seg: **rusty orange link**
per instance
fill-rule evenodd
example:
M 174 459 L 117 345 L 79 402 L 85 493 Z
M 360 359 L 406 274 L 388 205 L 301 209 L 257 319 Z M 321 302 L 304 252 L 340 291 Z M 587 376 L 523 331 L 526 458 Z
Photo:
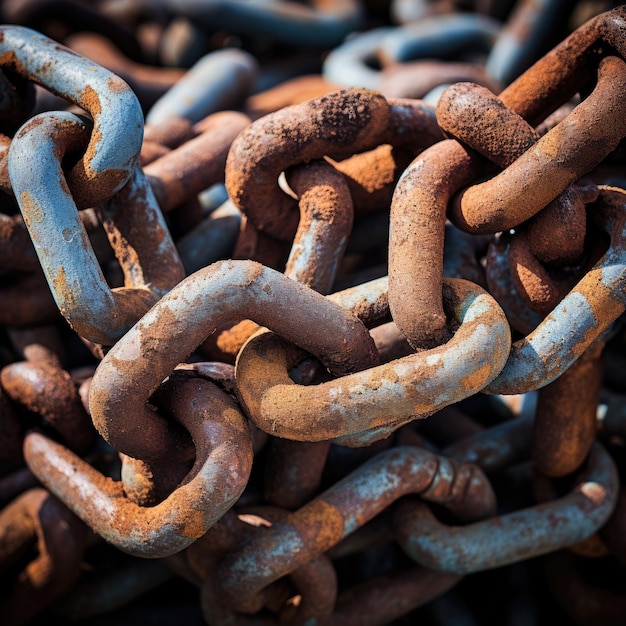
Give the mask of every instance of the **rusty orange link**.
M 445 217 L 454 194 L 475 179 L 481 172 L 481 164 L 476 155 L 452 139 L 426 149 L 403 174 L 396 188 L 392 204 L 389 259 L 390 305 L 395 321 L 415 347 L 432 347 L 450 337 L 441 302 L 441 284 Z M 597 86 L 592 94 L 582 102 L 568 118 L 551 130 L 517 161 L 510 174 L 505 170 L 499 177 L 507 176 L 505 190 L 512 203 L 523 196 L 523 213 L 511 218 L 510 209 L 501 204 L 477 210 L 475 222 L 470 219 L 459 202 L 450 206 L 450 218 L 463 229 L 473 232 L 498 232 L 515 226 L 543 208 L 572 182 L 591 169 L 614 148 L 626 131 L 626 104 L 619 88 L 626 80 L 626 67 L 621 59 L 610 57 L 600 61 Z M 584 74 L 580 71 L 583 61 L 593 61 L 594 47 L 601 41 L 612 43 L 619 51 L 622 34 L 619 25 L 626 13 L 626 9 L 620 8 L 602 15 L 580 28 L 499 95 L 503 103 L 533 125 L 580 89 Z M 605 124 L 604 119 L 615 119 L 614 124 Z M 483 195 L 475 198 L 482 207 Z M 594 121 L 594 132 L 586 127 Z M 586 149 L 584 145 L 593 145 L 593 150 Z M 553 158 L 558 148 L 559 160 Z

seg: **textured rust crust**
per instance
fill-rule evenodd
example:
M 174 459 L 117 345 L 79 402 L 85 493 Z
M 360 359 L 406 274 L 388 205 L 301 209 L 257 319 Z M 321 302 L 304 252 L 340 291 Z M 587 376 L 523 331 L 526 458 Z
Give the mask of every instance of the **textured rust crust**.
M 297 217 L 294 200 L 280 190 L 276 182 L 280 173 L 293 165 L 328 156 L 339 159 L 376 147 L 388 125 L 389 105 L 381 94 L 360 89 L 338 91 L 304 103 L 287 107 L 253 122 L 233 143 L 227 159 L 225 176 L 226 186 L 231 199 L 259 229 L 263 229 L 280 238 L 291 238 L 296 229 Z

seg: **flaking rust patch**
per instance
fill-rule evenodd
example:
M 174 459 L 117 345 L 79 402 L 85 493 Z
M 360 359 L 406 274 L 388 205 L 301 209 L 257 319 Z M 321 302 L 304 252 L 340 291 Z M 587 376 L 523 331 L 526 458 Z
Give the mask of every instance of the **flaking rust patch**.
M 130 88 L 126 82 L 117 76 L 111 76 L 107 81 L 107 86 L 111 92 L 116 93 L 123 93 L 130 90 Z
M 465 390 L 474 392 L 483 388 L 487 384 L 492 373 L 492 367 L 490 363 L 484 363 L 483 365 L 471 373 L 463 377 L 461 381 L 461 387 Z
M 32 224 L 40 223 L 44 221 L 44 212 L 41 206 L 28 191 L 23 191 L 20 195 L 21 202 L 23 209 L 23 214 L 24 220 L 29 230 Z

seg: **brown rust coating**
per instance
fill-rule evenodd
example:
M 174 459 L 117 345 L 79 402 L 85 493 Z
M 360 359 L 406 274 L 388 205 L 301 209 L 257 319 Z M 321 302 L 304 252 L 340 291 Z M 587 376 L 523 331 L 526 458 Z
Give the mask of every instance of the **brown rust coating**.
M 146 406 L 147 400 L 165 377 L 222 323 L 238 316 L 273 328 L 283 336 L 315 354 L 335 373 L 341 374 L 376 363 L 377 356 L 373 342 L 362 323 L 350 312 L 329 301 L 319 294 L 260 264 L 242 261 L 222 261 L 200 270 L 180 283 L 159 301 L 109 352 L 94 375 L 90 391 L 90 412 L 96 428 L 115 449 L 137 458 L 152 459 L 181 452 L 162 417 Z
M 400 176 L 414 157 L 427 147 L 441 140 L 443 136 L 436 120 L 434 107 L 420 101 L 403 98 L 388 99 L 391 106 L 387 130 L 379 146 L 338 161 L 326 157 L 336 168 L 346 176 L 355 207 L 355 215 L 364 215 L 380 209 L 386 209 L 390 205 L 394 188 Z
M 565 265 L 576 262 L 584 252 L 584 246 L 586 227 L 586 204 L 596 201 L 598 194 L 598 189 L 594 183 L 588 182 L 583 183 L 579 181 L 567 188 L 543 210 L 534 216 L 528 223 L 530 251 L 542 262 L 548 264 Z
M 568 277 L 558 280 L 553 279 L 549 271 L 532 253 L 530 249 L 530 233 L 526 230 L 521 230 L 512 238 L 509 249 L 509 268 L 512 282 L 522 300 L 534 310 L 544 315 L 551 311 L 578 281 L 578 274 L 573 273 Z M 559 246 L 555 241 L 555 247 Z
M 185 273 L 167 228 L 161 220 L 154 206 L 154 199 L 129 183 L 117 192 L 113 201 L 99 208 L 99 216 L 105 233 L 124 274 L 124 288 L 112 290 L 121 308 L 128 305 L 131 314 L 129 328 L 158 298 L 158 293 L 168 290 L 184 278 Z M 169 250 L 167 254 L 155 251 L 164 240 L 169 242 Z M 128 297 L 132 291 L 136 292 L 136 296 Z M 122 302 L 126 299 L 130 302 L 126 305 Z M 164 257 L 168 262 L 164 264 Z
M 414 348 L 429 348 L 439 345 L 450 337 L 442 300 L 443 251 L 447 205 L 454 192 L 467 180 L 472 180 L 479 171 L 475 158 L 455 140 L 447 140 L 435 144 L 418 156 L 404 173 L 395 189 L 392 201 L 389 252 L 389 306 L 394 320 Z
M 446 135 L 468 145 L 501 168 L 508 167 L 522 154 L 534 145 L 541 136 L 523 118 L 505 106 L 501 99 L 486 88 L 474 83 L 466 82 L 452 85 L 443 92 L 436 106 L 437 121 Z
M 500 237 L 488 245 L 486 256 L 486 275 L 488 290 L 504 310 L 512 329 L 525 335 L 530 333 L 541 321 L 541 316 L 530 308 L 526 302 L 520 296 L 512 280 L 509 264 L 509 257 L 510 241 L 504 237 Z
M 603 373 L 601 354 L 605 343 L 599 340 L 591 347 L 567 370 L 557 379 L 539 391 L 532 441 L 532 455 L 534 466 L 538 472 L 551 477 L 565 476 L 579 469 L 590 449 L 596 434 L 596 414 Z
M 397 185 L 392 204 L 389 262 L 390 307 L 395 321 L 415 347 L 429 347 L 443 341 L 449 335 L 441 302 L 442 248 L 446 212 L 453 223 L 464 230 L 475 233 L 508 230 L 543 208 L 569 185 L 600 161 L 617 145 L 626 131 L 626 101 L 619 86 L 626 81 L 626 65 L 617 57 L 607 57 L 601 61 L 598 72 L 598 84 L 592 93 L 562 122 L 542 137 L 510 167 L 488 182 L 472 186 L 449 206 L 449 201 L 455 193 L 480 173 L 479 161 L 475 153 L 468 153 L 457 141 L 441 142 L 424 151 L 405 172 Z M 502 102 L 517 113 L 522 112 L 501 94 Z M 509 219 L 512 213 L 517 215 L 513 221 Z M 471 213 L 465 210 L 471 205 Z
M 228 602 L 237 603 L 243 610 L 252 609 L 258 602 L 260 593 L 269 584 L 282 576 L 292 572 L 338 543 L 343 538 L 361 527 L 401 497 L 408 494 L 420 494 L 424 499 L 442 504 L 446 508 L 458 510 L 471 499 L 476 508 L 472 513 L 480 512 L 480 516 L 493 514 L 495 510 L 495 496 L 487 479 L 479 468 L 469 465 L 457 465 L 444 458 L 418 448 L 394 448 L 378 455 L 313 500 L 282 520 L 278 521 L 255 538 L 232 551 L 220 562 L 216 572 L 218 584 Z M 281 536 L 291 547 L 290 551 L 279 547 Z M 377 480 L 370 480 L 376 471 Z M 271 563 L 265 562 L 271 556 Z
M 295 209 L 295 201 L 280 190 L 276 182 L 280 173 L 293 165 L 328 156 L 339 159 L 373 148 L 382 143 L 381 138 L 387 128 L 390 106 L 381 94 L 361 89 L 351 89 L 336 92 L 299 104 L 284 108 L 255 121 L 237 137 L 233 143 L 226 162 L 225 182 L 229 195 L 233 201 L 257 227 L 268 231 L 276 237 L 290 238 L 296 229 L 298 215 Z
M 626 103 L 620 86 L 626 82 L 626 64 L 616 57 L 607 57 L 600 62 L 598 69 L 598 82 L 593 92 L 575 108 L 569 116 L 538 140 L 533 147 L 518 158 L 514 164 L 490 180 L 473 186 L 463 192 L 451 205 L 449 214 L 450 220 L 469 232 L 495 232 L 509 229 L 532 217 L 581 176 L 590 171 L 612 151 L 626 134 Z M 524 203 L 518 202 L 520 197 L 525 199 Z
M 87 414 L 84 409 L 76 388 L 68 372 L 58 366 L 42 361 L 37 362 L 19 362 L 5 366 L 0 372 L 0 381 L 6 393 L 12 400 L 39 415 L 53 426 L 61 435 L 68 446 L 80 454 L 87 452 L 95 440 L 96 433 Z
M 38 555 L 26 565 L 0 600 L 0 612 L 6 624 L 20 624 L 28 622 L 52 602 L 61 596 L 73 586 L 80 575 L 80 565 L 83 558 L 86 530 L 83 524 L 54 497 L 40 488 L 27 491 L 0 511 L 0 569 L 4 569 L 28 550 L 35 541 Z
M 209 116 L 202 121 L 201 133 L 145 167 L 144 171 L 149 180 L 162 211 L 166 213 L 189 198 L 216 183 L 224 180 L 224 171 L 227 155 L 235 138 L 249 125 L 250 121 L 246 115 L 232 111 L 222 111 Z
M 456 139 L 466 144 L 503 169 L 510 166 L 540 139 L 540 135 L 520 116 L 506 107 L 502 101 L 486 89 L 474 84 L 465 83 L 450 86 L 442 95 L 437 106 L 437 119 L 443 130 Z M 554 200 L 549 203 L 529 224 L 533 253 L 543 262 L 570 262 L 578 258 L 583 253 L 586 225 L 585 203 L 596 199 L 580 190 L 575 186 L 569 186 Z M 516 226 L 523 221 L 513 224 L 516 214 L 512 213 L 508 216 L 512 225 Z M 489 215 L 483 215 L 485 221 Z
M 460 396 L 483 387 L 494 373 L 489 371 L 501 359 L 505 359 L 509 351 L 509 340 L 501 335 L 504 315 L 494 309 L 486 326 L 493 329 L 490 362 L 477 361 L 477 347 L 466 347 L 474 356 L 473 367 L 461 368 L 460 355 L 456 358 L 458 383 L 450 383 L 456 372 L 445 369 L 442 359 L 462 352 L 460 347 L 482 325 L 476 320 L 461 324 L 449 344 L 387 363 L 312 386 L 297 385 L 287 374 L 297 361 L 283 341 L 270 333 L 260 333 L 252 337 L 238 356 L 236 367 L 237 394 L 248 416 L 260 429 L 270 434 L 300 441 L 320 441 L 362 432 L 374 428 L 404 424 L 407 418 L 426 417 L 443 407 L 459 400 Z M 446 280 L 446 298 L 452 312 L 469 287 L 465 281 Z
M 4 134 L 0 133 L 0 190 L 4 193 L 12 195 L 12 187 L 8 172 L 8 157 L 11 141 L 11 137 Z
M 124 551 L 137 556 L 156 558 L 170 555 L 183 549 L 206 532 L 239 498 L 249 479 L 253 455 L 250 434 L 246 420 L 233 400 L 213 384 L 199 378 L 179 377 L 159 400 L 165 411 L 189 431 L 195 446 L 195 462 L 176 490 L 161 502 L 151 507 L 141 507 L 125 497 L 122 484 L 106 477 L 64 447 L 36 433 L 30 433 L 25 440 L 24 454 L 29 466 L 42 482 L 98 534 Z
M 585 75 L 582 70 L 589 59 L 598 54 L 607 54 L 607 43 L 620 53 L 621 57 L 626 59 L 626 49 L 623 22 L 626 17 L 626 8 L 619 7 L 595 17 L 575 31 L 522 74 L 499 94 L 504 103 L 534 126 L 576 94 Z M 609 47 L 608 54 L 612 54 Z
M 409 164 L 413 157 L 405 155 L 405 151 L 397 151 L 389 144 L 384 144 L 374 149 L 352 156 L 340 161 L 328 160 L 335 168 L 345 176 L 354 202 L 355 214 L 364 215 L 389 206 L 393 192 L 393 187 L 404 168 Z
M 332 286 L 352 228 L 354 211 L 350 191 L 345 177 L 324 160 L 317 160 L 293 167 L 286 172 L 287 181 L 298 198 L 300 218 L 285 270 L 285 275 L 323 294 L 328 293 Z M 245 342 L 260 327 L 249 320 L 244 320 L 218 334 L 215 339 L 216 346 L 227 358 L 236 356 Z M 267 233 L 254 229 L 254 241 L 267 240 Z M 236 257 L 241 254 L 244 241 L 240 236 Z M 248 233 L 254 227 L 247 219 L 244 227 Z M 280 252 L 282 246 L 276 241 L 275 246 L 276 252 Z M 263 262 L 255 253 L 251 258 Z
M 247 621 L 240 612 L 243 608 L 240 602 L 234 603 L 224 596 L 214 574 L 218 563 L 232 551 L 248 542 L 255 542 L 275 524 L 288 521 L 290 511 L 270 505 L 258 505 L 239 509 L 237 514 L 230 510 L 201 538 L 186 551 L 189 567 L 201 580 L 201 599 L 203 616 L 208 623 L 234 620 L 238 623 Z M 320 618 L 324 624 L 333 610 L 337 593 L 337 577 L 330 559 L 324 555 L 319 555 L 290 573 L 287 578 L 269 586 L 244 608 L 247 613 L 258 613 L 265 608 L 265 615 L 275 613 L 280 622 L 297 624 Z M 297 603 L 291 601 L 294 596 L 300 597 Z
M 297 196 L 300 215 L 299 223 L 285 271 L 285 275 L 323 294 L 327 294 L 332 286 L 352 228 L 354 211 L 351 197 L 345 177 L 325 160 L 318 160 L 289 169 L 286 174 L 287 181 Z
M 232 258 L 248 260 L 259 262 L 268 267 L 283 271 L 286 263 L 292 240 L 284 241 L 275 238 L 263 230 L 258 230 L 254 224 L 242 214 L 241 218 L 239 234 L 233 251 Z
M 145 139 L 142 144 L 139 160 L 139 165 L 143 168 L 153 161 L 155 161 L 170 152 L 170 149 L 159 143 Z
M 125 183 L 129 177 L 129 170 L 123 169 L 108 168 L 100 173 L 94 172 L 91 165 L 91 161 L 96 153 L 98 145 L 102 139 L 102 131 L 94 128 L 91 132 L 88 145 L 82 157 L 67 174 L 67 181 L 72 192 L 75 203 L 80 208 L 85 208 L 97 205 L 111 198 Z M 81 94 L 80 103 L 83 108 L 87 109 L 93 117 L 97 117 L 101 111 L 101 105 L 98 94 L 88 85 Z
M 437 123 L 435 107 L 423 101 L 407 98 L 391 98 L 388 100 L 390 107 L 389 121 L 380 142 L 390 144 L 397 148 L 409 149 L 415 156 L 426 148 L 443 139 L 444 135 Z

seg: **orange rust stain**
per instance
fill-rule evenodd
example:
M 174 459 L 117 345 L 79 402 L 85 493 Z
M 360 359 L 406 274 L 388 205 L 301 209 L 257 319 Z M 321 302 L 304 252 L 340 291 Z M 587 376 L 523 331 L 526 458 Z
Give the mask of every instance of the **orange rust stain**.
M 207 529 L 207 522 L 205 518 L 206 515 L 204 511 L 196 510 L 188 510 L 183 513 L 181 510 L 185 505 L 183 501 L 178 512 L 180 525 L 179 529 L 181 536 L 188 538 L 195 539 L 203 535 Z M 168 498 L 168 506 L 172 506 L 171 505 Z
M 111 92 L 116 93 L 122 93 L 131 90 L 127 83 L 117 76 L 113 76 L 107 80 L 107 86 Z
M 82 106 L 93 116 L 99 115 L 102 111 L 101 103 L 97 92 L 88 84 L 80 95 L 80 101 Z
M 44 218 L 44 213 L 42 207 L 28 191 L 23 191 L 20 195 L 21 202 L 24 209 L 24 221 L 30 230 L 31 225 L 42 222 Z
M 480 368 L 464 377 L 460 383 L 462 388 L 467 391 L 482 389 L 487 383 L 492 372 L 490 363 L 484 363 Z
M 303 520 L 303 524 L 299 524 L 303 538 L 307 543 L 312 542 L 319 548 L 325 550 L 334 545 L 342 537 L 344 526 L 344 520 L 343 516 L 337 508 L 320 499 L 311 503 L 298 513 L 298 521 Z

